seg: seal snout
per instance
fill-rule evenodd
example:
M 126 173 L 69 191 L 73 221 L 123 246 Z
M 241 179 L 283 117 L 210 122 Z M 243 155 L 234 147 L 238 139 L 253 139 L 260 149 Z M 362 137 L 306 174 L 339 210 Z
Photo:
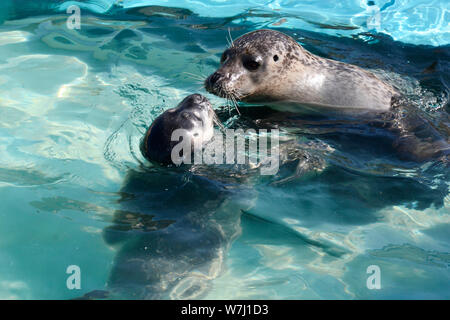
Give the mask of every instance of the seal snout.
M 208 99 L 202 95 L 200 94 L 192 94 L 187 97 L 180 103 L 180 107 L 183 108 L 192 108 L 207 109 L 211 107 L 211 105 Z
M 206 98 L 200 94 L 199 94 L 195 93 L 197 94 L 192 94 L 186 97 L 181 103 L 181 104 L 186 103 L 192 103 L 197 104 L 195 103 L 200 103 L 204 102 Z
M 209 78 L 208 76 L 207 82 L 210 86 L 214 86 L 222 76 L 219 72 L 217 72 L 213 73 Z
M 224 77 L 224 75 L 219 72 L 215 72 L 209 76 L 205 81 L 205 87 L 208 92 L 213 94 L 221 96 L 220 87 L 221 87 L 220 82 Z
M 200 94 L 196 94 L 198 93 L 194 94 L 188 97 L 195 103 L 201 103 L 207 101 L 206 97 L 205 97 Z
M 208 99 L 204 96 L 199 94 L 195 94 L 194 100 L 194 104 L 195 103 L 202 107 L 202 108 L 210 106 L 210 103 Z

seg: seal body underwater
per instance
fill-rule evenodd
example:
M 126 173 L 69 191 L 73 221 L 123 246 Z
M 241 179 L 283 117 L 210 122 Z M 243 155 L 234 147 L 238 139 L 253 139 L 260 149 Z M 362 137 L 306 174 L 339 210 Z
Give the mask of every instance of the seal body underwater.
M 116 211 L 111 225 L 105 229 L 103 234 L 106 243 L 117 251 L 108 279 L 106 289 L 111 299 L 197 299 L 206 296 L 211 286 L 211 280 L 215 279 L 222 271 L 225 257 L 234 238 L 240 234 L 240 224 L 241 210 L 249 209 L 252 198 L 250 192 L 244 192 L 242 187 L 237 185 L 224 184 L 201 175 L 184 172 L 180 172 L 179 168 L 156 168 L 152 170 L 130 170 L 121 188 L 119 204 L 121 209 Z

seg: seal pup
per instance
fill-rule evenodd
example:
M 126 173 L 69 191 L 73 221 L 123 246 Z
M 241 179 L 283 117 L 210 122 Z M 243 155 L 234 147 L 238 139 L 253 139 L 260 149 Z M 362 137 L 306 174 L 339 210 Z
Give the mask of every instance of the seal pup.
M 214 280 L 222 271 L 226 254 L 233 241 L 241 232 L 241 215 L 253 206 L 257 198 L 256 186 L 269 178 L 261 178 L 259 168 L 231 165 L 195 165 L 171 168 L 158 165 L 129 170 L 120 190 L 119 209 L 115 211 L 111 224 L 103 232 L 105 242 L 117 251 L 106 287 L 106 294 L 98 295 L 99 290 L 83 298 L 93 298 L 105 296 L 110 299 L 198 299 L 206 295 Z M 210 103 L 201 95 L 193 95 L 184 99 L 176 108 L 166 111 L 153 122 L 144 136 L 141 147 L 143 155 L 154 163 L 169 163 L 172 146 L 171 133 L 177 129 L 184 129 L 203 138 L 201 142 L 208 143 L 215 118 L 221 116 L 210 109 Z M 323 170 L 323 163 L 315 161 L 315 157 L 299 150 L 298 145 L 289 145 L 285 148 L 281 146 L 280 153 L 284 166 L 278 180 L 301 175 L 306 172 Z M 239 122 L 239 128 L 247 127 Z M 158 150 L 164 154 L 157 155 Z M 297 152 L 291 152 L 294 147 Z M 181 114 L 188 113 L 187 117 Z
M 208 92 L 223 97 L 251 103 L 266 103 L 272 107 L 277 107 L 285 111 L 298 111 L 304 109 L 311 111 L 343 111 L 347 110 L 374 111 L 385 111 L 390 109 L 392 97 L 397 96 L 398 92 L 390 85 L 382 81 L 373 73 L 353 65 L 320 57 L 307 51 L 291 37 L 278 31 L 263 29 L 245 34 L 233 42 L 231 47 L 224 51 L 222 55 L 220 68 L 205 80 L 205 87 Z
M 187 97 L 175 108 L 169 109 L 155 119 L 145 135 L 141 145 L 142 154 L 152 163 L 161 164 L 147 168 L 134 169 L 129 171 L 120 191 L 120 210 L 116 210 L 111 225 L 105 229 L 103 234 L 106 243 L 115 248 L 117 252 L 107 285 L 108 297 L 114 299 L 191 299 L 203 297 L 211 282 L 220 273 L 226 250 L 234 238 L 239 234 L 241 210 L 249 207 L 248 202 L 252 199 L 251 192 L 243 192 L 245 187 L 229 181 L 225 183 L 215 178 L 215 171 L 198 173 L 187 169 L 192 167 L 178 167 L 168 168 L 164 165 L 172 164 L 171 153 L 176 142 L 171 139 L 173 131 L 183 128 L 190 137 L 202 146 L 213 138 L 215 113 L 207 99 L 198 93 Z
M 191 151 L 194 152 L 196 147 L 201 148 L 212 139 L 214 132 L 214 123 L 216 116 L 211 104 L 207 98 L 199 94 L 193 94 L 188 96 L 179 103 L 177 107 L 168 110 L 156 118 L 149 128 L 141 145 L 142 154 L 149 160 L 164 165 L 168 165 L 173 164 L 172 157 L 172 151 L 174 147 L 179 141 L 172 141 L 172 135 L 175 130 L 179 129 L 183 129 L 191 141 Z

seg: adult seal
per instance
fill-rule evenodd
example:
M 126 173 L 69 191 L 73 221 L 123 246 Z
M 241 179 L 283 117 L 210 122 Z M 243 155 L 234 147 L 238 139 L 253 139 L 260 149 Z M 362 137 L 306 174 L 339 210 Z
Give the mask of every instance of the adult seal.
M 222 55 L 220 68 L 205 80 L 205 88 L 211 93 L 235 101 L 264 104 L 279 111 L 294 113 L 318 113 L 322 116 L 340 114 L 345 118 L 386 120 L 382 127 L 394 136 L 393 145 L 400 155 L 406 159 L 420 162 L 441 157 L 446 161 L 450 151 L 449 143 L 429 122 L 424 115 L 419 114 L 415 108 L 409 105 L 395 88 L 381 80 L 373 73 L 353 65 L 316 56 L 306 50 L 292 38 L 278 31 L 264 29 L 247 33 L 236 40 Z
M 214 132 L 214 122 L 216 115 L 208 99 L 199 94 L 193 94 L 186 97 L 177 107 L 169 109 L 155 119 L 155 120 L 149 128 L 142 142 L 141 147 L 142 154 L 149 160 L 164 165 L 168 165 L 173 164 L 172 157 L 173 148 L 180 142 L 172 137 L 173 133 L 178 129 L 182 129 L 187 136 L 182 138 L 187 138 L 191 140 L 191 151 L 194 152 L 196 147 L 202 148 L 206 143 L 212 139 Z
M 398 94 L 394 88 L 380 80 L 372 73 L 353 65 L 316 56 L 306 50 L 292 38 L 278 31 L 264 29 L 247 33 L 236 40 L 222 55 L 220 68 L 206 79 L 205 86 L 209 92 L 222 97 L 252 103 L 267 103 L 273 107 L 280 107 L 284 110 L 299 111 L 300 107 L 316 111 L 343 110 L 384 111 L 389 110 L 391 106 L 391 99 Z

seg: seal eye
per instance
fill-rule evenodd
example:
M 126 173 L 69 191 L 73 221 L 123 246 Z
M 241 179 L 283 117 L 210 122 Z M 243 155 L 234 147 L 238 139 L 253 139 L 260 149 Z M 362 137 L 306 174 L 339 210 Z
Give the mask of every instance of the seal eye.
M 243 62 L 244 67 L 248 70 L 250 71 L 254 71 L 258 69 L 260 65 L 257 61 L 249 59 Z
M 275 62 L 279 60 L 279 59 L 278 55 L 275 55 L 274 54 L 273 59 Z

